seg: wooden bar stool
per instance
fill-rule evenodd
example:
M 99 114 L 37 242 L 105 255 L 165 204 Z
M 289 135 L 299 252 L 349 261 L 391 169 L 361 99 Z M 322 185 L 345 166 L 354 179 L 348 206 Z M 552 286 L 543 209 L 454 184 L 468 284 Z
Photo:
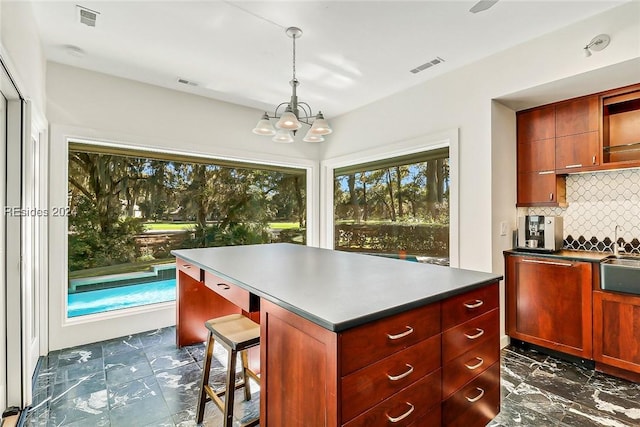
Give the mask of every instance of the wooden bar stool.
M 203 420 L 206 401 L 212 400 L 222 410 L 224 417 L 224 427 L 229 427 L 233 425 L 234 391 L 239 388 L 244 387 L 245 400 L 251 400 L 249 376 L 259 383 L 259 378 L 248 366 L 247 350 L 260 344 L 260 326 L 242 314 L 234 314 L 205 321 L 205 325 L 209 331 L 200 390 L 200 395 L 197 408 L 197 424 L 201 424 Z M 216 393 L 209 385 L 209 377 L 215 340 L 228 350 L 228 361 L 225 390 Z M 238 352 L 240 352 L 242 364 L 242 373 L 243 379 L 242 383 L 236 384 L 236 361 Z M 243 425 L 243 427 L 258 425 L 259 417 Z M 225 400 L 220 399 L 224 394 Z

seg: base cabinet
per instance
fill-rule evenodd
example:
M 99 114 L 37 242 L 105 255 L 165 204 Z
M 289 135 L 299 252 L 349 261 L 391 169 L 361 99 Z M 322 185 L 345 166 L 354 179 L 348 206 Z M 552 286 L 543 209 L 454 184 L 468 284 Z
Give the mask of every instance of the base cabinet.
M 633 295 L 596 291 L 593 293 L 594 313 L 594 360 L 599 363 L 640 374 L 640 297 Z
M 507 330 L 508 335 L 514 338 L 586 359 L 592 359 L 592 265 L 588 262 L 578 262 L 561 259 L 506 255 L 506 288 Z
M 261 401 L 261 425 L 273 427 L 342 426 L 346 427 L 399 426 L 403 427 L 444 426 L 457 425 L 467 427 L 484 426 L 499 413 L 500 398 L 498 284 L 493 283 L 479 289 L 341 332 L 332 332 L 268 301 L 261 301 L 261 360 L 262 376 Z

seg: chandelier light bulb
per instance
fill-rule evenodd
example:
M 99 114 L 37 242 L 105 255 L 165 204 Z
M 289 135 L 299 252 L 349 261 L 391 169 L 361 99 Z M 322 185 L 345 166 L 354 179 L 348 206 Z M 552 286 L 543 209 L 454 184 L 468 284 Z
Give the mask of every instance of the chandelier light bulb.
M 280 143 L 293 143 L 294 139 L 292 135 L 288 130 L 284 129 L 279 129 L 276 133 L 274 137 L 273 136 L 272 141 Z
M 270 121 L 266 112 L 264 114 L 257 124 L 255 128 L 253 129 L 253 133 L 260 135 L 264 135 L 269 136 L 275 135 L 276 131 Z
M 280 119 L 276 124 L 277 129 L 297 130 L 300 129 L 302 125 L 298 119 L 295 115 L 288 106 L 287 109 L 282 115 Z
M 322 142 L 325 140 L 323 136 L 322 135 L 318 135 L 312 134 L 309 130 L 303 139 L 303 141 L 308 142 Z
M 326 135 L 332 133 L 332 130 L 328 123 L 321 112 L 318 113 L 309 132 L 315 135 Z

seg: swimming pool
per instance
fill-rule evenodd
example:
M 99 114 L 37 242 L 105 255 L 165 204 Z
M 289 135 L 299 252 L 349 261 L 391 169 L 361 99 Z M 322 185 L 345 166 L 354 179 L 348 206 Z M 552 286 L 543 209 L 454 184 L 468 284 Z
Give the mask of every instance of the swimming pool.
M 150 304 L 172 301 L 176 300 L 176 280 L 176 278 L 133 285 L 122 286 L 105 289 L 95 290 L 68 294 L 68 304 L 67 311 L 68 317 L 73 317 L 110 311 L 120 309 Z

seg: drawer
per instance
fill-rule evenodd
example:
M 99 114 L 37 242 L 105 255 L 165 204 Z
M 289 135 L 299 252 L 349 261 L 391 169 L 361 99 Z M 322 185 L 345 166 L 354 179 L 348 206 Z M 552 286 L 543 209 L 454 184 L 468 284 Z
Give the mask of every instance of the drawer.
M 347 421 L 379 403 L 393 394 L 401 390 L 440 367 L 441 360 L 440 355 L 440 336 L 436 335 L 373 364 L 359 370 L 341 379 L 341 390 L 343 398 L 342 411 L 342 421 Z
M 499 309 L 492 310 L 446 331 L 442 335 L 442 354 L 443 364 L 459 356 L 484 342 L 494 335 L 499 333 Z
M 240 287 L 220 278 L 212 273 L 205 271 L 204 276 L 204 282 L 207 287 L 246 312 L 252 312 L 259 311 L 259 297 Z
M 429 426 L 429 427 L 433 426 L 434 427 L 441 426 L 442 421 L 441 420 L 441 405 L 436 405 L 430 410 L 425 415 L 407 427 L 422 427 Z
M 440 333 L 440 303 L 434 303 L 357 327 L 343 332 L 339 334 L 340 375 L 344 376 L 356 370 L 388 356 L 394 353 Z
M 479 374 L 485 371 L 492 365 L 499 360 L 499 334 L 494 334 L 482 344 L 463 354 L 447 363 L 443 367 L 443 398 L 446 398 L 453 393 L 463 385 L 470 381 Z
M 441 371 L 437 370 L 397 393 L 345 424 L 344 427 L 388 427 L 389 425 L 406 427 L 417 425 L 432 425 L 418 423 L 428 417 L 429 413 L 440 406 L 441 396 Z
M 191 277 L 195 280 L 201 282 L 203 281 L 203 270 L 196 266 L 186 261 L 176 257 L 176 266 L 178 270 L 186 274 Z
M 496 283 L 456 296 L 452 297 L 442 302 L 442 329 L 445 330 L 465 322 L 475 317 L 485 313 L 499 306 L 499 301 L 498 284 Z
M 444 426 L 459 426 L 463 427 L 484 426 L 498 414 L 500 405 L 500 363 L 496 362 L 483 373 L 443 402 L 442 421 Z

